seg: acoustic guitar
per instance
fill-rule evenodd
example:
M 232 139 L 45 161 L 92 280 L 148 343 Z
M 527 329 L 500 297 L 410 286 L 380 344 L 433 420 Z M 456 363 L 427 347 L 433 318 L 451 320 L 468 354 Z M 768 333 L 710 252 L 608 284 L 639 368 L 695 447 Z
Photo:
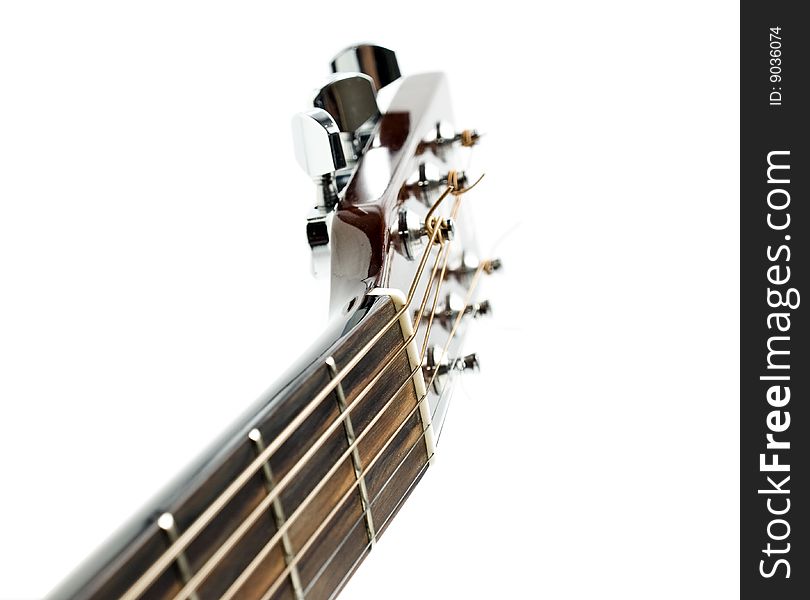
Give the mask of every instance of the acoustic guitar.
M 500 261 L 479 256 L 464 197 L 478 184 L 461 166 L 480 138 L 476 131 L 454 129 L 446 77 L 438 72 L 401 77 L 395 53 L 379 46 L 357 45 L 340 52 L 331 63 L 333 73 L 314 95 L 313 108 L 292 118 L 296 159 L 315 183 L 315 200 L 305 228 L 316 275 L 329 278 L 331 324 L 285 379 L 270 390 L 202 456 L 52 594 L 53 599 L 317 599 L 334 598 L 382 536 L 406 498 L 433 461 L 454 383 L 461 372 L 478 367 L 477 356 L 461 351 L 466 330 L 473 319 L 489 312 L 489 304 L 476 296 L 480 278 L 500 268 Z M 392 92 L 385 111 L 379 109 L 377 91 Z

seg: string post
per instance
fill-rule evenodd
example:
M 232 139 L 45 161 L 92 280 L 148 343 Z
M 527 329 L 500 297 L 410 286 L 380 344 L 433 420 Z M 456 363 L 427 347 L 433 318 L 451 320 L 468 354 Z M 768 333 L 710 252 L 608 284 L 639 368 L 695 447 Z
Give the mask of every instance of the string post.
M 495 258 L 484 261 L 483 265 L 483 269 L 487 274 L 491 274 L 496 271 L 500 270 L 502 267 L 502 262 L 500 258 Z
M 422 154 L 427 151 L 431 151 L 444 158 L 455 144 L 460 144 L 461 147 L 470 148 L 474 146 L 478 143 L 482 136 L 476 129 L 466 129 L 456 133 L 450 131 L 450 124 L 443 123 L 439 123 L 433 138 L 428 140 L 423 141 L 417 146 L 416 154 Z
M 438 235 L 435 236 L 435 243 L 440 245 L 453 240 L 455 236 L 455 222 L 451 217 L 446 218 L 434 216 L 425 221 L 424 229 L 427 236 L 433 239 L 435 230 L 438 229 Z
M 480 135 L 477 130 L 471 129 L 466 129 L 461 132 L 459 136 L 461 143 L 462 147 L 471 147 L 477 144 L 480 138 Z
M 472 353 L 454 360 L 453 367 L 459 371 L 471 371 L 475 372 L 480 371 L 480 362 L 477 353 Z

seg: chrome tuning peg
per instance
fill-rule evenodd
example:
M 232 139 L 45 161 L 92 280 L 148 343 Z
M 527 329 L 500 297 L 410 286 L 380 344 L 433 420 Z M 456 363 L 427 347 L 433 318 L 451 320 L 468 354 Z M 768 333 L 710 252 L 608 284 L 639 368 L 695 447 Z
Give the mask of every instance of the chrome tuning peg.
M 397 226 L 393 232 L 392 239 L 395 248 L 408 260 L 414 260 L 420 248 L 429 240 L 431 235 L 424 221 L 412 210 L 401 208 L 399 213 Z M 433 242 L 438 243 L 442 239 L 448 241 L 453 240 L 455 233 L 455 224 L 452 218 L 438 218 L 435 224 L 440 230 Z
M 457 144 L 463 147 L 471 147 L 477 144 L 482 135 L 475 129 L 468 129 L 457 132 L 448 122 L 443 121 L 437 123 L 433 131 L 417 147 L 416 153 L 421 154 L 427 151 L 433 152 L 437 156 L 443 159 L 447 157 L 448 150 L 453 146 Z
M 332 116 L 323 109 L 317 108 L 294 116 L 292 120 L 293 137 L 296 159 L 306 173 L 314 179 L 317 187 L 315 207 L 307 218 L 306 233 L 308 242 L 312 250 L 312 272 L 317 277 L 324 277 L 328 273 L 331 262 L 330 247 L 331 224 L 338 198 L 335 173 L 347 166 L 339 130 Z
M 496 258 L 490 259 L 481 263 L 477 257 L 471 253 L 465 252 L 461 254 L 459 259 L 451 262 L 447 270 L 447 275 L 456 279 L 463 284 L 469 284 L 480 267 L 484 271 L 482 272 L 489 275 L 502 268 L 502 262 L 500 258 Z
M 431 207 L 448 184 L 448 173 L 441 171 L 437 166 L 427 163 L 420 163 L 417 174 L 404 185 L 400 192 L 400 199 L 406 199 L 411 197 L 415 197 L 426 205 Z M 460 190 L 467 186 L 467 177 L 463 171 L 458 171 L 456 182 Z
M 343 150 L 349 166 L 355 162 L 361 153 L 380 114 L 376 100 L 376 91 L 373 80 L 367 75 L 360 73 L 338 73 L 331 76 L 329 80 L 315 92 L 313 103 L 315 107 L 324 110 L 332 116 L 339 130 L 343 144 Z
M 375 86 L 378 91 L 400 77 L 401 75 L 396 55 L 392 50 L 380 46 L 363 44 L 349 47 L 338 53 L 331 62 L 331 68 L 334 73 L 345 72 L 358 72 L 366 74 L 373 79 Z
M 450 330 L 454 327 L 456 321 L 462 312 L 466 316 L 470 316 L 474 319 L 491 314 L 492 311 L 490 302 L 486 300 L 465 305 L 464 299 L 456 293 L 449 293 L 445 298 L 443 305 L 436 312 L 435 317 L 445 329 Z M 418 312 L 414 314 L 414 319 L 418 316 Z M 424 315 L 424 319 L 430 315 Z
M 334 173 L 346 167 L 346 161 L 338 127 L 331 115 L 323 109 L 317 108 L 294 116 L 292 122 L 293 137 L 296 159 L 306 173 L 315 180 L 319 187 L 317 205 L 332 209 L 337 200 L 337 192 L 334 185 Z
M 429 346 L 426 352 L 422 367 L 424 376 L 426 383 L 430 385 L 435 393 L 441 394 L 447 383 L 449 378 L 449 374 L 453 371 L 463 372 L 466 371 L 476 371 L 480 370 L 480 365 L 478 357 L 475 353 L 454 359 L 450 359 L 443 355 L 443 349 L 439 346 Z

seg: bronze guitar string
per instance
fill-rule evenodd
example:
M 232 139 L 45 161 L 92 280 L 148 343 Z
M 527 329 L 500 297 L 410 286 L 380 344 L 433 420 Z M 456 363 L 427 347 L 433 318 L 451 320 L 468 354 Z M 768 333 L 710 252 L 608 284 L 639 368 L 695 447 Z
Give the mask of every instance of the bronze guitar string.
M 222 596 L 222 600 L 228 600 L 234 596 L 277 544 L 278 539 L 297 519 L 331 477 L 336 469 L 346 460 L 342 456 L 323 477 L 319 483 L 290 516 L 284 525 L 263 547 Z M 441 241 L 441 250 L 431 274 L 431 280 L 435 279 L 435 268 L 442 259 L 442 270 L 433 295 L 433 303 L 425 334 L 419 364 L 410 374 L 393 395 L 381 408 L 363 432 L 347 450 L 344 454 L 349 455 L 372 429 L 374 424 L 380 419 L 393 404 L 395 399 L 421 367 L 435 314 L 441 286 L 445 278 L 450 243 Z M 318 536 L 365 476 L 370 470 L 411 417 L 421 407 L 421 399 L 406 417 L 375 457 L 361 472 L 354 483 L 337 502 L 330 513 L 302 547 L 296 551 L 296 555 L 276 580 L 267 595 L 272 595 Z M 416 329 L 413 334 L 375 378 L 363 389 L 358 397 L 347 410 L 358 403 L 367 394 L 383 373 L 401 351 L 408 346 L 417 334 Z M 174 599 L 178 600 L 194 590 L 193 581 L 189 581 L 188 588 L 181 591 Z M 424 307 L 433 285 L 433 280 L 429 284 L 422 302 L 421 312 L 424 312 Z M 451 215 L 456 216 L 458 209 L 458 198 Z M 207 562 L 201 571 L 209 567 Z M 230 539 L 222 546 L 229 545 Z
M 492 269 L 490 260 L 485 260 L 480 263 L 475 272 L 472 279 L 459 314 L 456 316 L 447 341 L 443 347 L 441 355 L 437 362 L 443 361 L 447 355 L 450 343 L 454 335 L 464 316 L 464 312 L 471 302 L 474 291 L 482 274 L 486 272 L 490 273 Z M 431 384 L 438 373 L 434 372 L 431 378 Z M 431 422 L 436 413 L 437 408 L 431 416 Z
M 379 457 L 422 403 L 419 401 L 415 407 L 388 441 L 372 462 L 367 467 L 345 494 L 344 498 L 338 501 L 331 514 L 321 523 L 321 527 L 312 535 L 308 543 L 296 552 L 296 556 L 302 557 L 311 544 L 323 530 L 326 525 L 345 500 L 351 494 L 365 472 L 369 471 Z M 225 593 L 223 599 L 231 598 L 239 589 L 251 574 L 261 563 L 278 541 L 271 539 L 248 566 L 243 571 L 237 579 Z M 442 270 L 434 295 L 433 304 L 420 358 L 420 365 L 426 350 L 432 324 L 435 315 L 440 289 L 445 277 L 449 243 L 446 247 L 441 241 L 444 258 Z M 410 374 L 408 378 L 381 409 L 369 425 L 364 433 L 370 431 L 373 425 L 386 411 L 392 405 L 393 401 L 399 393 L 417 372 L 418 368 Z M 322 486 L 318 485 L 290 517 L 286 525 L 285 530 L 301 515 L 303 510 L 316 495 Z M 268 594 L 272 594 L 284 579 L 287 573 L 291 571 L 300 559 L 294 559 L 278 578 L 276 584 Z M 321 483 L 326 484 L 334 471 L 345 459 L 340 458 L 336 463 L 333 469 L 323 477 Z M 433 284 L 431 280 L 422 303 L 422 313 L 424 310 L 425 299 L 429 296 Z M 379 378 L 369 383 L 361 393 L 363 397 Z M 358 438 L 349 450 L 353 450 L 360 441 Z M 458 201 L 453 211 L 453 217 L 458 212 Z M 416 334 L 416 331 L 407 342 L 406 347 Z M 435 264 L 431 278 L 435 279 Z M 284 532 L 279 531 L 274 537 L 278 536 Z M 180 599 L 182 593 L 176 597 Z M 393 363 L 394 357 L 389 363 Z
M 282 431 L 228 486 L 189 526 L 171 545 L 133 584 L 122 596 L 122 600 L 134 600 L 142 595 L 166 569 L 172 565 L 178 556 L 202 531 L 244 485 L 266 462 L 279 447 L 283 444 L 326 397 L 375 345 L 406 311 L 412 300 L 430 253 L 431 248 L 440 233 L 440 228 L 434 228 L 422 257 L 404 305 L 363 347 Z M 341 424 L 351 410 L 346 410 L 335 423 Z M 449 188 L 436 202 L 441 202 L 449 192 Z
M 313 533 L 301 548 L 297 549 L 296 554 L 279 576 L 263 598 L 269 598 L 285 580 L 286 577 L 342 506 L 343 502 L 350 497 L 360 482 L 370 471 L 411 417 L 420 409 L 423 398 L 417 401 L 413 408 L 373 458 L 362 470 L 360 474 Z M 374 423 L 385 414 L 401 391 L 411 382 L 413 377 L 421 370 L 421 364 L 427 349 L 427 345 L 441 287 L 445 277 L 449 246 L 449 242 L 442 242 L 442 250 L 437 259 L 443 256 L 442 272 L 434 294 L 432 310 L 425 333 L 422 350 L 417 365 L 394 393 L 380 409 L 373 419 L 366 427 L 361 436 L 371 431 Z M 271 539 L 243 572 L 232 587 L 235 593 L 237 589 L 236 584 L 242 577 L 247 578 L 276 543 Z M 416 329 L 396 355 L 384 366 L 380 373 L 393 363 L 396 356 L 409 345 L 418 333 Z M 355 402 L 366 395 L 378 378 L 374 379 L 361 392 Z M 427 299 L 432 286 L 431 281 L 425 295 Z M 327 480 L 332 475 L 328 474 L 321 481 Z M 358 438 L 352 446 L 362 441 Z M 224 598 L 232 598 L 227 592 Z M 294 520 L 295 514 L 290 517 L 290 521 Z M 424 311 L 424 300 L 421 310 Z
M 223 543 L 189 580 L 179 592 L 174 596 L 174 600 L 181 600 L 188 597 L 213 571 L 219 563 L 266 510 L 270 504 L 293 480 L 295 476 L 326 441 L 331 434 L 343 423 L 344 415 L 348 415 L 354 407 L 358 405 L 372 386 L 377 383 L 388 365 L 385 365 L 378 375 L 360 393 L 356 399 L 346 406 L 341 418 L 336 419 L 322 434 L 285 476 L 279 480 L 273 488 L 228 537 Z M 350 447 L 346 449 L 320 481 L 287 519 L 284 524 L 271 539 L 269 551 L 278 539 L 288 530 L 298 517 L 326 484 L 334 473 L 365 437 L 361 434 Z M 434 278 L 442 254 L 437 254 L 430 279 Z M 432 281 L 422 301 L 422 310 L 426 304 L 429 291 L 432 287 Z M 376 417 L 369 425 L 364 433 L 370 431 Z M 407 343 L 392 359 L 399 355 L 401 350 L 407 348 Z
M 332 476 L 372 430 L 374 425 L 384 414 L 417 371 L 415 369 L 409 377 L 378 412 L 362 432 L 355 439 L 287 519 L 281 527 L 257 554 L 223 595 L 222 599 L 231 598 L 271 551 L 281 537 L 303 513 L 306 508 L 317 496 L 319 492 L 329 481 Z M 208 576 L 222 558 L 233 546 L 238 538 L 237 533 L 242 528 L 242 523 L 234 532 L 201 568 L 195 576 L 200 575 L 198 579 L 192 578 L 173 599 L 180 600 L 190 595 L 204 578 Z M 346 407 L 344 414 L 348 412 L 362 400 L 368 392 L 381 378 L 383 372 L 418 333 L 416 330 L 406 343 L 371 381 L 364 388 L 355 400 Z M 260 515 L 264 510 L 263 505 L 269 497 L 265 497 L 244 522 L 249 527 Z M 437 256 L 432 273 L 432 279 L 435 279 L 435 271 L 441 257 L 445 256 L 444 263 L 446 267 L 447 246 L 443 245 L 442 250 Z M 433 285 L 431 280 L 422 302 L 423 310 Z M 354 490 L 365 473 L 364 469 L 349 490 Z M 439 290 L 438 284 L 434 296 L 434 312 Z M 336 509 L 342 504 L 343 498 L 337 504 Z M 284 477 L 290 479 L 292 471 Z M 295 562 L 288 565 L 290 571 Z M 273 491 L 277 490 L 281 484 L 281 480 L 278 485 Z M 322 437 L 329 435 L 325 433 Z
M 237 528 L 176 595 L 174 600 L 180 600 L 189 596 L 211 573 L 217 565 L 266 509 L 269 505 L 288 484 L 308 460 L 325 442 L 328 437 L 344 420 L 340 417 L 328 428 L 308 451 L 262 501 Z M 275 537 L 283 535 L 296 519 L 316 496 L 345 459 L 357 446 L 364 436 L 360 436 L 344 453 L 287 520 L 268 545 L 270 551 L 275 542 Z M 362 391 L 354 401 L 347 406 L 343 414 L 345 418 L 379 380 L 390 365 L 407 347 L 417 334 L 416 329 L 413 334 L 382 369 Z M 440 284 L 444 278 L 448 255 L 445 249 L 449 247 L 443 240 L 441 244 L 443 252 L 438 253 L 432 269 L 428 287 L 421 303 L 420 312 L 424 311 L 440 260 L 444 255 L 444 262 Z M 372 425 L 384 414 L 384 408 L 367 427 L 366 431 L 370 431 Z M 439 286 L 434 297 L 433 314 L 437 305 Z M 436 228 L 432 235 L 440 235 L 440 228 Z M 458 198 L 452 214 L 457 214 Z M 437 203 L 448 195 L 444 193 Z M 431 323 L 426 334 L 429 335 Z M 392 398 L 386 407 L 391 405 Z M 415 325 L 418 327 L 418 318 Z M 425 250 L 430 251 L 430 246 Z
M 429 462 L 426 462 L 418 471 L 414 479 L 405 491 L 404 495 L 395 505 L 391 513 L 384 521 L 380 527 L 382 531 L 394 516 L 427 469 Z M 355 561 L 350 569 L 339 583 L 328 599 L 331 600 L 337 596 L 352 575 L 359 566 L 361 562 L 371 548 L 370 542 L 363 549 L 360 555 Z M 310 584 L 305 591 L 305 595 L 311 589 L 312 585 Z M 417 440 L 415 445 L 420 443 L 421 437 Z M 402 463 L 396 468 L 398 470 Z
M 295 566 L 306 553 L 359 484 L 360 478 L 368 474 L 391 443 L 428 397 L 427 392 L 403 419 L 399 426 L 391 435 L 384 445 L 366 466 L 357 479 L 337 502 L 332 510 L 322 521 L 320 525 L 310 536 L 303 546 L 296 551 L 295 557 L 277 577 L 275 582 L 261 599 L 267 600 L 275 593 Z M 371 509 L 399 469 L 405 462 L 415 448 L 420 445 L 426 432 L 422 432 L 386 481 L 369 506 L 362 513 L 357 522 L 332 554 L 308 587 L 312 587 L 329 562 L 331 561 L 359 523 L 363 522 L 366 512 Z M 230 600 L 250 575 L 260 564 L 277 542 L 270 540 L 223 596 L 221 600 Z M 482 273 L 489 269 L 489 261 L 484 261 L 479 266 L 470 284 L 463 304 L 462 311 L 468 306 Z M 379 412 L 377 418 L 391 406 L 393 401 L 421 367 L 417 367 L 409 375 Z M 444 267 L 434 299 L 433 310 L 431 314 L 428 329 L 434 317 L 439 288 L 444 277 Z M 443 350 L 444 355 L 461 321 L 458 317 L 450 333 L 450 337 Z M 427 347 L 428 331 L 425 336 L 421 358 L 423 358 Z M 432 385 L 437 373 L 435 371 L 427 385 L 427 390 Z M 420 475 L 427 468 L 431 455 L 420 470 Z M 361 558 L 371 545 L 370 541 L 357 560 Z M 381 529 L 385 526 L 395 511 L 383 522 Z M 364 433 L 371 429 L 372 421 Z
M 354 490 L 359 484 L 359 477 L 346 491 L 340 499 L 336 502 L 334 507 L 303 545 L 297 551 L 291 562 L 286 567 L 277 577 L 274 583 L 261 598 L 261 600 L 269 600 L 281 585 L 294 567 L 301 559 L 317 539 L 340 509 L 345 501 L 351 496 Z M 422 396 L 382 447 L 363 470 L 361 474 L 363 477 L 370 472 L 379 459 L 383 456 L 385 451 L 414 414 L 420 409 L 421 405 L 428 397 L 428 393 Z M 386 481 L 372 503 L 380 496 L 397 471 L 405 462 L 415 447 L 421 445 L 421 440 L 424 436 L 424 431 L 417 439 L 397 466 L 394 472 Z M 463 309 L 466 308 L 481 275 L 485 271 L 488 260 L 479 266 L 468 290 Z M 411 379 L 422 366 L 417 366 L 399 388 L 382 408 L 379 414 L 383 413 L 388 408 L 399 393 L 411 380 Z M 235 582 L 222 599 L 231 599 L 238 589 Z M 458 321 L 451 331 L 451 337 L 445 347 L 445 351 L 457 329 Z M 247 569 L 255 570 L 262 560 L 257 560 L 255 566 L 252 562 Z M 438 373 L 434 372 L 426 388 L 429 389 Z M 421 357 L 423 358 L 427 347 L 427 335 L 426 337 Z M 361 515 L 358 523 L 362 522 L 365 512 L 371 509 L 370 505 Z M 428 458 L 424 466 L 420 469 L 420 473 L 426 468 L 431 457 Z M 271 541 L 263 550 L 276 545 Z M 248 574 L 241 580 L 240 585 L 247 579 Z M 370 541 L 363 552 L 370 547 Z M 308 587 L 312 586 L 316 580 L 312 581 Z M 329 561 L 335 556 L 336 549 Z M 388 522 L 388 517 L 381 528 Z M 344 537 L 344 542 L 349 536 Z M 366 430 L 370 430 L 371 424 Z
M 374 345 L 391 326 L 395 323 L 410 304 L 424 269 L 430 251 L 438 236 L 440 245 L 444 246 L 444 240 L 440 228 L 435 226 L 436 222 L 431 220 L 430 225 L 430 240 L 421 260 L 404 305 L 380 331 L 349 362 L 336 376 L 282 432 L 229 486 L 141 577 L 131 587 L 123 597 L 128 598 L 136 598 L 145 591 L 158 575 L 170 565 L 176 557 L 201 531 L 245 482 L 274 452 L 326 396 Z M 434 204 L 430 212 L 433 212 L 450 192 L 457 196 L 468 190 L 455 190 L 451 185 L 446 190 Z M 421 312 L 423 312 L 432 285 L 439 256 L 434 264 L 429 286 L 422 303 Z M 332 424 L 337 427 L 345 419 L 360 397 Z M 195 588 L 205 576 L 189 581 L 189 588 Z M 304 463 L 320 445 L 315 448 L 301 459 L 298 466 Z M 366 388 L 369 388 L 380 379 L 378 375 Z M 281 481 L 278 487 L 274 489 L 276 496 L 281 489 Z M 333 431 L 331 426 L 321 439 Z M 406 348 L 407 344 L 400 348 L 400 352 Z M 453 213 L 457 213 L 457 207 L 454 207 Z M 383 366 L 384 370 L 392 363 Z M 197 575 L 206 572 L 202 569 Z
M 347 490 L 321 524 L 310 536 L 303 546 L 297 550 L 296 555 L 288 566 L 277 577 L 272 587 L 262 596 L 261 600 L 269 600 L 286 578 L 294 566 L 298 563 L 352 493 L 359 483 L 359 478 Z M 339 550 L 341 545 L 350 537 L 351 533 L 364 518 L 366 511 L 371 509 L 376 501 L 415 448 L 421 445 L 421 441 L 424 436 L 424 431 L 416 440 L 372 501 L 369 507 L 364 510 L 356 523 L 327 561 L 331 561 Z M 371 470 L 390 444 L 395 438 L 428 397 L 428 393 L 422 396 L 382 447 L 360 474 L 364 477 Z M 479 265 L 467 291 L 462 310 L 468 306 L 482 273 L 489 269 L 489 261 L 484 261 Z M 399 393 L 409 382 L 420 367 L 416 367 L 380 411 L 380 415 L 388 408 Z M 449 339 L 444 348 L 445 353 L 456 332 L 461 319 L 457 319 L 451 331 Z M 236 590 L 229 589 L 230 594 L 226 592 L 222 599 L 231 599 Z M 420 475 L 427 467 L 432 456 L 428 456 L 425 464 L 420 468 Z M 425 389 L 429 389 L 437 375 L 435 371 Z M 396 511 L 395 509 L 383 523 L 380 528 L 381 531 Z M 371 546 L 370 542 L 364 548 L 358 561 Z M 308 588 L 316 583 L 317 577 L 309 584 Z M 422 353 L 423 358 L 427 346 L 426 341 Z M 259 564 L 247 567 L 255 569 Z M 370 424 L 366 432 L 371 428 Z M 325 564 L 319 573 L 323 571 Z

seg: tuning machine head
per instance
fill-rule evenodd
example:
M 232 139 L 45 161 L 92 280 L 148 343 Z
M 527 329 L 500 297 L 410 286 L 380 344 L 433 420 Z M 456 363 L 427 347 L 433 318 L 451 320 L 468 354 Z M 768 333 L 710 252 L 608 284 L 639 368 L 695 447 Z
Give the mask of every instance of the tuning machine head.
M 428 346 L 422 366 L 425 382 L 430 385 L 435 393 L 441 394 L 448 382 L 450 373 L 453 371 L 463 372 L 468 371 L 476 371 L 480 370 L 480 364 L 477 354 L 473 353 L 465 356 L 453 359 L 449 359 L 446 355 L 443 355 L 443 348 L 437 345 Z
M 365 44 L 348 47 L 337 54 L 331 62 L 331 68 L 334 73 L 347 72 L 359 72 L 368 75 L 374 82 L 377 91 L 401 77 L 401 73 L 395 53 L 391 50 L 380 46 Z
M 296 159 L 304 171 L 312 178 L 320 178 L 326 175 L 330 175 L 346 166 L 346 161 L 339 133 L 339 128 L 331 115 L 323 109 L 317 108 L 295 115 L 292 120 L 293 141 Z
M 306 112 L 295 115 L 292 120 L 293 137 L 296 160 L 302 168 L 316 182 L 316 198 L 314 208 L 307 220 L 306 234 L 308 242 L 312 250 L 312 272 L 317 277 L 323 277 L 329 272 L 331 224 L 333 216 L 333 209 L 338 199 L 338 193 L 335 183 L 335 173 L 347 166 L 343 146 L 338 127 L 331 115 L 322 109 L 317 108 Z
M 430 238 L 431 234 L 424 220 L 419 217 L 415 211 L 402 207 L 399 211 L 397 225 L 392 234 L 393 245 L 407 260 L 412 261 L 418 256 L 419 249 L 423 247 Z M 452 218 L 435 218 L 433 225 L 440 228 L 434 239 L 434 243 L 438 243 L 442 240 L 451 241 L 455 235 L 455 224 Z
M 465 304 L 465 300 L 457 293 L 451 292 L 446 296 L 442 305 L 437 309 L 435 317 L 447 331 L 451 331 L 460 315 L 469 316 L 475 319 L 492 314 L 492 308 L 490 302 L 487 300 Z M 415 320 L 418 316 L 418 310 L 414 315 Z M 423 319 L 428 317 L 430 315 L 424 315 Z
M 421 162 L 416 174 L 409 180 L 405 184 L 400 192 L 400 199 L 404 200 L 411 197 L 416 198 L 430 208 L 449 184 L 449 173 L 432 163 Z M 462 191 L 467 184 L 467 175 L 462 171 L 458 171 L 454 183 Z
M 315 107 L 326 111 L 332 116 L 340 132 L 348 165 L 354 164 L 361 153 L 380 115 L 376 100 L 376 90 L 371 77 L 361 73 L 338 73 L 331 76 L 314 94 L 313 103 Z
M 316 91 L 313 101 L 314 106 L 327 111 L 334 119 L 340 131 L 345 132 L 353 132 L 358 130 L 370 120 L 380 115 L 376 102 L 376 90 L 372 78 L 362 73 L 338 73 L 333 75 Z
M 436 125 L 432 132 L 419 144 L 416 153 L 419 154 L 429 151 L 443 160 L 447 158 L 452 147 L 457 146 L 468 148 L 476 145 L 481 138 L 481 134 L 476 129 L 469 129 L 458 131 L 449 123 L 445 121 L 439 121 Z
M 476 272 L 481 269 L 485 275 L 489 275 L 501 269 L 503 265 L 500 258 L 494 258 L 481 262 L 476 255 L 470 252 L 460 252 L 455 261 L 452 258 L 447 270 L 448 277 L 452 277 L 459 281 L 462 285 L 469 285 Z

